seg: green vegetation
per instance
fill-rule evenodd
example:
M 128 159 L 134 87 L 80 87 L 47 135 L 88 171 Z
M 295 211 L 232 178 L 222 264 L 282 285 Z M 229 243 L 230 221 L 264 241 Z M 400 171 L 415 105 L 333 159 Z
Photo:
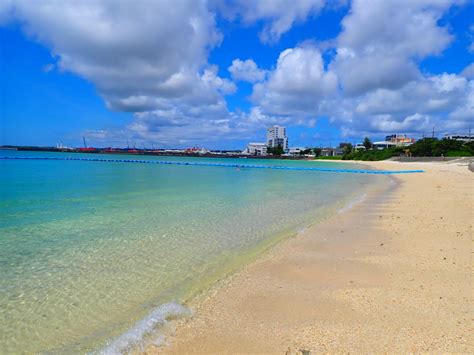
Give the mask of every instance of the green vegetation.
M 273 148 L 273 147 L 268 146 L 267 149 L 267 154 L 270 154 L 276 156 L 282 156 L 280 155 L 284 154 L 284 150 L 282 146 L 281 145 L 277 145 L 279 146 Z
M 363 146 L 368 150 L 372 148 L 372 144 L 371 140 L 367 137 L 365 137 L 363 142 Z
M 329 160 L 342 160 L 343 158 L 343 156 L 317 156 L 316 159 Z
M 348 143 L 349 144 L 344 145 L 344 155 L 348 155 L 349 154 L 353 151 L 353 148 L 352 144 Z
M 447 139 L 425 138 L 420 140 L 408 147 L 397 147 L 380 150 L 366 149 L 368 150 L 357 151 L 351 148 L 346 150 L 342 158 L 344 160 L 354 160 L 371 161 L 384 160 L 396 156 L 432 157 L 438 157 L 442 156 L 451 157 L 474 156 L 474 142 L 465 143 L 461 141 Z M 367 136 L 364 140 L 364 146 L 373 146 Z M 327 157 L 330 158 L 337 158 L 335 157 Z
M 375 161 L 388 159 L 394 156 L 399 156 L 397 155 L 403 154 L 403 149 L 399 148 L 389 148 L 381 150 L 358 150 L 360 151 L 353 150 L 349 153 L 343 155 L 342 158 L 344 160 L 354 160 L 371 161 Z
M 413 156 L 450 156 L 470 156 L 474 155 L 474 142 L 465 143 L 461 141 L 446 139 L 439 140 L 435 138 L 426 138 L 416 142 L 408 148 Z

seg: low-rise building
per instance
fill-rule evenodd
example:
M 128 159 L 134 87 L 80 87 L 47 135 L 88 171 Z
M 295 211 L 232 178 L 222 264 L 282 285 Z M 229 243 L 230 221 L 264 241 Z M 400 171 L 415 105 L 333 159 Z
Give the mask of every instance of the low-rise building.
M 266 143 L 249 143 L 246 148 L 242 153 L 245 154 L 249 155 L 266 156 L 267 154 L 267 147 Z
M 326 157 L 333 156 L 340 156 L 344 155 L 344 149 L 342 148 L 323 148 L 321 151 L 320 156 Z
M 380 150 L 395 147 L 400 147 L 409 146 L 415 143 L 415 139 L 407 137 L 405 134 L 393 134 L 385 137 L 385 141 L 381 141 L 375 142 L 372 144 L 372 148 Z
M 372 144 L 372 148 L 375 149 L 380 150 L 394 147 L 398 146 L 398 144 L 393 142 L 387 141 L 377 141 L 379 142 L 375 142 Z
M 453 134 L 446 134 L 444 138 L 446 139 L 450 139 L 454 140 L 461 141 L 468 143 L 469 142 L 474 141 L 474 138 L 470 136 L 472 135 Z
M 197 154 L 204 155 L 209 153 L 209 150 L 205 148 L 193 147 L 192 148 L 188 148 L 184 151 L 188 154 Z
M 391 134 L 393 135 L 386 136 L 385 141 L 388 142 L 395 143 L 397 147 L 398 146 L 408 146 L 416 142 L 415 141 L 415 140 L 416 139 L 407 137 L 405 134 Z
M 300 155 L 309 148 L 303 147 L 292 147 L 288 149 L 288 155 L 292 156 L 296 156 Z

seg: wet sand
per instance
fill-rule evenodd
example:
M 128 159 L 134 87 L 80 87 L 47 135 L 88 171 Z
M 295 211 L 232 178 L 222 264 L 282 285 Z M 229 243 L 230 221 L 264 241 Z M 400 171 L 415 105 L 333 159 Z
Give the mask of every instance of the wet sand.
M 426 169 L 424 174 L 397 175 L 397 187 L 377 196 L 371 195 L 348 211 L 334 216 L 277 245 L 243 271 L 221 282 L 192 305 L 195 315 L 179 324 L 167 347 L 146 349 L 150 353 L 300 353 L 302 349 L 317 352 L 474 352 L 472 261 L 474 210 L 474 174 L 464 165 L 453 163 L 411 163 L 377 162 L 368 164 L 381 169 Z

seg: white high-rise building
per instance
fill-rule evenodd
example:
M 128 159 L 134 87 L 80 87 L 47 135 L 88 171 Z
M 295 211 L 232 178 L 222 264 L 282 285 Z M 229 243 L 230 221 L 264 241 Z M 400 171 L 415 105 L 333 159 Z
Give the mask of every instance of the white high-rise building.
M 269 128 L 267 128 L 267 145 L 273 148 L 280 146 L 286 151 L 288 150 L 288 138 L 286 134 L 286 128 L 281 126 L 276 125 Z

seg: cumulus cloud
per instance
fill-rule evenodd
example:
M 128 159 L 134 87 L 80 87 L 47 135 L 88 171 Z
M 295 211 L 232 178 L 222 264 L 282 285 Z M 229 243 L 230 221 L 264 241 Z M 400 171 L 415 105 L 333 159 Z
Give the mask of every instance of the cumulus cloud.
M 452 40 L 452 36 L 446 27 L 441 27 L 437 22 L 454 1 L 448 0 L 408 0 L 401 1 L 392 0 L 382 1 L 354 0 L 350 12 L 343 20 L 342 25 L 343 29 L 337 40 L 337 57 L 330 67 L 338 73 L 345 92 L 351 95 L 358 95 L 373 89 L 381 88 L 395 89 L 420 76 L 416 62 L 428 56 L 440 54 Z
M 357 0 L 352 3 L 351 11 L 342 22 L 343 29 L 337 40 L 337 55 L 329 68 L 338 74 L 342 89 L 340 100 L 336 103 L 330 103 L 328 113 L 333 121 L 343 125 L 345 135 L 358 135 L 362 132 L 372 132 L 387 133 L 401 131 L 418 133 L 434 128 L 447 131 L 454 127 L 466 128 L 469 120 L 473 120 L 471 98 L 472 84 L 469 67 L 460 75 L 449 73 L 434 75 L 419 72 L 418 62 L 426 57 L 440 54 L 454 40 L 447 27 L 442 27 L 438 21 L 448 9 L 458 1 L 444 0 L 431 1 L 425 0 L 371 2 L 367 0 Z
M 474 53 L 474 25 L 471 25 L 470 28 L 470 35 L 469 35 L 471 42 L 468 47 L 468 50 L 472 53 Z
M 208 50 L 220 42 L 221 36 L 215 28 L 214 16 L 208 9 L 205 1 L 193 0 L 171 1 L 141 1 L 133 2 L 122 0 L 115 1 L 107 0 L 88 1 L 84 2 L 51 0 L 36 2 L 18 0 L 11 2 L 11 7 L 2 11 L 10 14 L 11 20 L 18 20 L 29 35 L 48 46 L 58 61 L 58 67 L 62 70 L 73 72 L 94 83 L 111 109 L 137 111 L 150 109 L 156 98 L 166 99 L 196 100 L 196 92 L 203 102 L 213 101 L 217 99 L 216 91 L 226 86 L 224 92 L 232 91 L 229 84 L 206 74 Z
M 252 82 L 262 81 L 265 76 L 265 70 L 259 69 L 257 65 L 252 59 L 248 59 L 243 61 L 239 59 L 232 60 L 232 65 L 228 69 L 231 74 L 233 79 L 239 81 L 237 80 Z
M 334 73 L 326 71 L 324 67 L 324 63 L 319 50 L 312 46 L 305 46 L 288 49 L 279 54 L 275 70 L 270 73 L 268 78 L 265 82 L 255 84 L 252 97 L 253 101 L 257 103 L 261 108 L 263 112 L 278 115 L 293 115 L 298 116 L 317 113 L 322 99 L 331 95 L 336 92 L 337 86 L 337 79 Z
M 470 80 L 467 88 L 465 94 L 465 100 L 463 100 L 463 104 L 455 108 L 449 115 L 449 119 L 445 121 L 446 128 L 451 130 L 458 129 L 464 129 L 468 127 L 471 128 L 472 124 L 474 124 L 474 80 Z
M 469 111 L 472 119 L 472 104 L 469 104 L 472 87 L 472 82 L 459 75 L 445 73 L 438 75 L 426 77 L 416 81 L 412 81 L 397 89 L 389 89 L 381 88 L 357 97 L 348 97 L 333 103 L 331 107 L 331 120 L 346 127 L 345 135 L 357 136 L 362 132 L 370 132 L 387 133 L 400 131 L 405 132 L 419 132 L 431 130 L 434 125 L 437 130 L 450 130 L 455 119 L 459 122 L 455 125 L 459 127 L 467 125 Z
M 357 55 L 352 51 L 345 48 L 339 48 L 337 59 L 333 64 L 331 68 L 338 74 L 345 93 L 349 95 L 358 95 L 376 88 L 384 88 L 391 89 L 400 87 L 404 84 L 421 76 L 417 67 L 414 63 L 399 56 L 389 56 L 385 53 L 376 53 Z
M 474 63 L 471 63 L 462 71 L 461 75 L 468 79 L 474 79 Z
M 156 110 L 136 113 L 133 122 L 121 129 L 93 132 L 86 132 L 88 136 L 99 143 L 104 140 L 122 146 L 128 141 L 139 146 L 149 146 L 149 142 L 158 142 L 161 147 L 179 147 L 202 146 L 219 148 L 232 147 L 234 142 L 244 139 L 248 140 L 261 138 L 262 128 L 268 125 L 284 122 L 277 117 L 267 116 L 260 113 L 258 108 L 254 108 L 247 113 L 243 112 L 228 112 L 225 102 L 209 106 L 202 106 L 182 105 Z
M 122 129 L 89 132 L 93 138 L 124 143 L 128 139 L 138 142 L 152 141 L 182 145 L 252 137 L 256 131 L 270 124 L 297 124 L 314 125 L 316 117 L 326 116 L 339 125 L 345 135 L 359 135 L 363 132 L 419 132 L 435 125 L 441 129 L 461 129 L 473 121 L 473 65 L 466 67 L 461 74 L 448 73 L 435 75 L 419 71 L 419 64 L 424 58 L 442 54 L 453 40 L 448 26 L 438 21 L 457 0 L 388 0 L 384 1 L 354 0 L 341 24 L 341 33 L 318 47 L 312 42 L 303 42 L 281 52 L 274 66 L 267 70 L 262 69 L 251 59 L 235 59 L 228 68 L 233 80 L 253 82 L 252 107 L 246 112 L 229 112 L 225 96 L 237 92 L 233 81 L 219 76 L 219 69 L 208 62 L 209 52 L 223 40 L 216 26 L 215 11 L 227 18 L 245 24 L 262 23 L 263 29 L 259 36 L 264 43 L 275 43 L 296 24 L 320 13 L 329 3 L 324 0 L 266 1 L 237 0 L 224 2 L 219 0 L 173 0 L 152 1 L 100 0 L 86 2 L 51 0 L 36 2 L 25 0 L 8 0 L 0 3 L 0 25 L 13 20 L 19 23 L 28 35 L 50 48 L 56 63 L 43 68 L 73 72 L 93 83 L 111 110 L 134 112 L 134 121 Z
M 468 66 L 461 75 L 449 73 L 434 75 L 420 72 L 418 62 L 427 56 L 440 54 L 453 39 L 447 28 L 439 25 L 438 20 L 455 2 L 446 0 L 432 1 L 423 0 L 397 1 L 380 1 L 356 0 L 342 22 L 342 31 L 334 42 L 336 54 L 330 62 L 325 65 L 320 52 L 313 46 L 302 46 L 287 50 L 281 53 L 274 70 L 268 73 L 268 80 L 255 84 L 252 97 L 255 104 L 264 115 L 279 115 L 282 119 L 291 117 L 293 123 L 301 121 L 302 117 L 310 118 L 327 116 L 347 135 L 357 136 L 368 132 L 380 134 L 400 131 L 415 132 L 431 129 L 434 125 L 439 129 L 448 129 L 452 126 L 465 127 L 472 118 L 471 90 L 472 68 Z M 423 32 L 423 40 L 419 39 Z
M 222 36 L 216 28 L 215 15 L 209 9 L 206 0 L 173 0 L 151 1 L 103 0 L 79 2 L 75 1 L 47 0 L 39 2 L 24 0 L 10 0 L 0 6 L 0 19 L 4 22 L 18 22 L 29 37 L 49 47 L 57 63 L 47 66 L 46 70 L 56 67 L 60 70 L 74 73 L 93 83 L 110 110 L 134 112 L 134 122 L 123 130 L 103 131 L 95 135 L 89 132 L 92 137 L 117 141 L 122 136 L 128 135 L 138 140 L 176 138 L 180 134 L 188 139 L 199 136 L 199 132 L 204 133 L 204 128 L 226 131 L 216 126 L 231 118 L 224 96 L 235 93 L 236 87 L 232 81 L 218 76 L 218 68 L 208 63 L 208 52 L 221 42 Z
M 294 0 L 290 1 L 284 0 L 275 0 L 271 1 L 265 0 L 237 0 L 229 1 L 215 0 L 213 3 L 215 7 L 229 19 L 241 18 L 243 22 L 248 24 L 263 20 L 265 24 L 263 29 L 259 36 L 262 42 L 267 43 L 274 43 L 279 40 L 281 36 L 292 28 L 295 23 L 299 23 L 304 21 L 309 17 L 318 14 L 326 4 L 326 0 Z

